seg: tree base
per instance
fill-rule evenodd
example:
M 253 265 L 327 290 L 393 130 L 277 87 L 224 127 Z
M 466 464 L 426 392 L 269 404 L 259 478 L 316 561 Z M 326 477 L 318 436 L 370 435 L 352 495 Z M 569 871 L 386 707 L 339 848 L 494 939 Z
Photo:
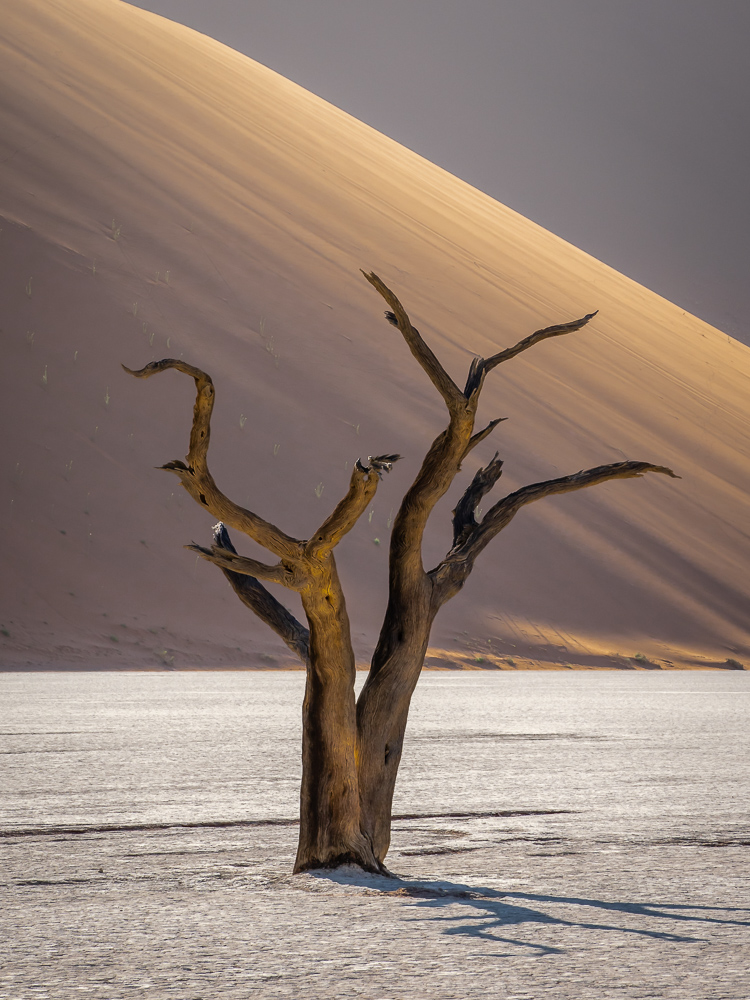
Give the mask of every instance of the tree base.
M 385 865 L 375 859 L 365 859 L 354 852 L 349 851 L 323 861 L 316 859 L 310 859 L 295 864 L 294 874 L 315 870 L 333 870 L 345 866 L 355 866 L 365 872 L 391 878 L 396 877 Z

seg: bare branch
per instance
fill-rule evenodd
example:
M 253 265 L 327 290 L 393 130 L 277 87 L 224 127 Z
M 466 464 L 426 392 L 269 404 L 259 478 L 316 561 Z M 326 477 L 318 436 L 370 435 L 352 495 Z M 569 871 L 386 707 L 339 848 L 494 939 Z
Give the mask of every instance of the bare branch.
M 389 554 L 390 578 L 390 599 L 383 630 L 387 632 L 391 625 L 389 615 L 408 592 L 422 591 L 429 584 L 422 564 L 421 545 L 426 522 L 435 505 L 448 489 L 460 467 L 460 463 L 469 445 L 473 428 L 476 406 L 464 396 L 412 324 L 404 308 L 397 297 L 375 273 L 362 271 L 363 275 L 385 300 L 392 311 L 386 312 L 386 319 L 399 329 L 413 355 L 442 397 L 450 414 L 449 425 L 434 441 L 423 461 L 418 475 L 404 497 L 394 521 Z
M 270 582 L 274 582 L 295 589 L 291 585 L 289 569 L 281 563 L 269 565 L 248 557 L 241 556 L 232 550 L 228 550 L 216 545 L 207 548 L 193 543 L 184 547 L 196 553 L 206 560 L 211 562 L 223 569 L 227 569 L 241 575 L 252 576 Z
M 586 325 L 597 315 L 598 310 L 577 320 L 552 326 L 539 330 L 523 339 L 514 346 L 498 353 L 487 359 L 475 358 L 471 365 L 464 393 L 467 399 L 481 388 L 485 375 L 502 362 L 509 360 L 538 343 L 544 340 L 563 335 L 579 330 Z
M 489 423 L 484 429 L 478 432 L 471 437 L 462 456 L 462 460 L 480 443 L 490 434 L 499 423 L 509 418 L 496 418 Z
M 502 351 L 486 360 L 484 365 L 485 371 L 491 371 L 499 364 L 508 360 L 538 343 L 544 340 L 563 335 L 580 330 L 586 325 L 598 314 L 597 310 L 581 318 L 567 323 L 554 325 L 537 331 L 519 342 L 515 346 Z
M 422 338 L 418 331 L 413 327 L 405 310 L 396 296 L 375 273 L 362 271 L 363 275 L 385 300 L 393 311 L 385 314 L 390 323 L 398 327 L 412 354 L 426 373 L 450 410 L 464 400 L 461 391 L 444 369 L 432 351 Z
M 411 322 L 399 299 L 375 273 L 362 271 L 363 275 L 385 300 L 392 311 L 385 312 L 387 320 L 399 329 L 415 359 L 428 376 L 446 404 L 450 415 L 449 425 L 434 441 L 423 461 L 417 477 L 405 495 L 394 520 L 389 553 L 389 603 L 380 637 L 389 632 L 398 613 L 399 603 L 431 586 L 423 567 L 421 550 L 423 534 L 427 520 L 435 505 L 450 487 L 469 444 L 473 428 L 476 406 L 463 395 Z
M 301 543 L 252 512 L 230 501 L 217 487 L 208 469 L 206 460 L 210 437 L 210 422 L 215 396 L 212 380 L 204 371 L 177 359 L 164 359 L 152 363 L 139 370 L 132 370 L 123 365 L 125 371 L 137 378 L 146 378 L 170 369 L 175 369 L 194 378 L 197 390 L 187 463 L 176 460 L 165 464 L 162 468 L 175 473 L 188 493 L 215 516 L 230 526 L 247 534 L 258 543 L 279 557 L 299 558 Z
M 125 371 L 137 378 L 146 378 L 170 369 L 174 369 L 190 376 L 195 380 L 197 393 L 188 454 L 186 458 L 191 468 L 205 466 L 210 436 L 210 420 L 214 403 L 215 393 L 211 378 L 203 371 L 177 359 L 162 359 L 161 361 L 153 362 L 136 372 L 122 365 Z
M 597 467 L 554 480 L 528 485 L 501 499 L 490 509 L 478 525 L 464 534 L 464 540 L 454 547 L 440 564 L 429 574 L 435 583 L 442 586 L 441 604 L 457 591 L 470 573 L 476 558 L 486 546 L 513 518 L 520 509 L 527 504 L 551 495 L 563 494 L 616 479 L 637 478 L 649 472 L 664 474 L 672 478 L 680 478 L 669 468 L 644 462 L 628 461 Z
M 498 459 L 497 451 L 490 463 L 485 467 L 479 469 L 453 511 L 453 548 L 460 546 L 468 539 L 478 525 L 475 516 L 476 509 L 480 501 L 494 486 L 502 473 L 503 461 Z
M 462 420 L 452 415 L 449 425 L 433 442 L 414 481 L 404 496 L 394 520 L 391 536 L 389 559 L 390 571 L 390 591 L 392 595 L 403 586 L 419 585 L 425 575 L 421 554 L 422 540 L 427 521 L 436 504 L 447 492 L 460 467 L 460 462 L 469 439 L 471 428 L 471 423 L 466 427 L 462 426 L 467 418 Z
M 307 543 L 305 553 L 309 557 L 320 558 L 336 546 L 343 536 L 351 530 L 374 496 L 383 473 L 391 471 L 392 465 L 402 457 L 396 454 L 368 456 L 368 466 L 363 465 L 360 460 L 356 462 L 351 476 L 349 490 L 330 515 Z
M 227 569 L 222 569 L 224 575 L 243 604 L 272 629 L 300 659 L 306 665 L 309 655 L 309 631 L 254 577 L 237 573 Z M 223 523 L 219 522 L 213 529 L 214 542 L 220 549 L 237 552 Z

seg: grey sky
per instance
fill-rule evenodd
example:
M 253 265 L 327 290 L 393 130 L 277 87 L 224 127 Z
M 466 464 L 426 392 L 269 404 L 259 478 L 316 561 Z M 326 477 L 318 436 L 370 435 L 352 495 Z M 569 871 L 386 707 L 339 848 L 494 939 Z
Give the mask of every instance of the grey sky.
M 750 344 L 750 179 L 750 4 L 745 0 L 377 0 L 145 0 L 135 4 L 203 31 L 258 60 L 457 175 L 569 241 L 742 340 Z

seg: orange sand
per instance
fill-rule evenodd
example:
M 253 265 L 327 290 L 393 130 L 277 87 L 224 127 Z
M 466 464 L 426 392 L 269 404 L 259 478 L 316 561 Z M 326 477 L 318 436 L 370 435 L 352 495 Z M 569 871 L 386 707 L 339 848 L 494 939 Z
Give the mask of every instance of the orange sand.
M 281 77 L 210 39 L 115 0 L 5 0 L 0 13 L 0 196 L 4 434 L 2 483 L 3 581 L 0 664 L 18 667 L 267 666 L 289 662 L 285 648 L 240 606 L 217 571 L 181 548 L 209 537 L 210 521 L 157 465 L 186 453 L 193 384 L 175 373 L 138 383 L 120 371 L 164 356 L 182 356 L 212 373 L 217 389 L 211 468 L 225 492 L 300 537 L 309 536 L 344 492 L 354 459 L 391 450 L 405 455 L 338 554 L 360 656 L 372 645 L 384 606 L 389 521 L 428 444 L 446 421 L 441 402 L 382 313 L 382 303 L 357 270 L 374 269 L 400 296 L 415 322 L 458 381 L 475 353 L 487 355 L 540 327 L 601 310 L 586 331 L 547 343 L 496 370 L 489 378 L 479 419 L 510 416 L 466 462 L 465 481 L 499 449 L 506 466 L 498 491 L 627 457 L 671 466 L 683 479 L 650 478 L 610 484 L 526 508 L 488 550 L 462 594 L 443 611 L 433 634 L 437 656 L 485 666 L 512 657 L 537 664 L 628 665 L 636 652 L 661 665 L 708 665 L 750 658 L 750 507 L 750 350 Z M 428 563 L 444 554 L 459 485 L 437 510 L 426 546 Z

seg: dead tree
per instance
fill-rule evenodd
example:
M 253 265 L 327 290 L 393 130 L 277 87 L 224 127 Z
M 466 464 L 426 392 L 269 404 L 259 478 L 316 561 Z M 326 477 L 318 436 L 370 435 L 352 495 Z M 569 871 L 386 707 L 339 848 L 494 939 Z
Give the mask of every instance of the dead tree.
M 272 628 L 305 665 L 307 677 L 304 701 L 300 832 L 295 871 L 354 863 L 369 871 L 386 872 L 384 861 L 390 844 L 391 806 L 411 697 L 422 668 L 434 619 L 441 606 L 460 591 L 481 552 L 527 503 L 601 483 L 656 472 L 675 477 L 670 469 L 645 462 L 625 461 L 526 486 L 498 499 L 479 521 L 476 516 L 478 504 L 500 478 L 503 463 L 496 457 L 476 474 L 453 511 L 453 545 L 442 561 L 427 571 L 422 561 L 422 539 L 430 513 L 451 485 L 467 455 L 495 429 L 499 418 L 475 433 L 475 414 L 485 378 L 494 368 L 544 340 L 581 330 L 595 315 L 541 330 L 487 359 L 474 358 L 463 390 L 454 382 L 417 331 L 396 296 L 374 273 L 364 275 L 390 306 L 385 316 L 398 330 L 446 405 L 449 425 L 434 440 L 394 519 L 389 552 L 389 601 L 367 679 L 355 703 L 355 662 L 345 601 L 337 572 L 333 550 L 371 503 L 380 479 L 400 456 L 382 455 L 355 464 L 347 493 L 311 538 L 301 541 L 228 499 L 216 485 L 206 465 L 215 388 L 207 373 L 179 360 L 166 359 L 128 373 L 143 379 L 172 368 L 194 377 L 197 391 L 188 456 L 161 467 L 174 473 L 192 498 L 218 519 L 212 547 L 186 546 L 221 569 L 242 602 Z M 243 532 L 277 558 L 271 565 L 237 554 L 226 527 Z M 300 593 L 307 629 L 270 594 L 261 581 L 277 583 Z

